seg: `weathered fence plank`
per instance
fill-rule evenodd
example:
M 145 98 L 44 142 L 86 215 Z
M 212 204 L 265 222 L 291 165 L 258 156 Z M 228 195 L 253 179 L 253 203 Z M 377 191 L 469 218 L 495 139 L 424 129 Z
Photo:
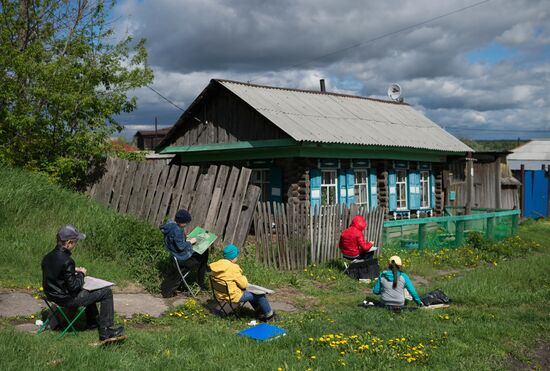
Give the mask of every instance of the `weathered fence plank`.
M 211 165 L 207 173 L 200 175 L 201 170 L 199 166 L 188 166 L 171 165 L 161 162 L 131 162 L 115 158 L 110 158 L 106 160 L 104 177 L 89 189 L 88 194 L 100 202 L 110 206 L 120 212 L 130 213 L 143 218 L 153 225 L 157 225 L 167 216 L 172 217 L 178 208 L 187 208 L 193 214 L 193 222 L 189 224 L 189 229 L 197 225 L 203 226 L 217 234 L 220 242 L 232 242 L 238 245 L 243 245 L 250 230 L 260 193 L 259 187 L 249 184 L 251 169 Z M 264 225 L 258 224 L 258 230 L 266 231 L 261 241 L 266 241 L 265 245 L 271 247 L 271 231 L 266 230 Z M 258 257 L 263 256 L 260 251 Z
M 229 216 L 226 229 L 224 234 L 226 237 L 225 241 L 234 241 L 236 233 L 236 226 L 238 225 L 244 199 L 246 191 L 249 181 L 251 173 L 251 170 L 246 168 L 242 168 L 241 171 L 233 199 Z
M 381 208 L 369 210 L 364 207 L 348 207 L 344 205 L 334 205 L 310 207 L 306 204 L 284 204 L 267 202 L 257 204 L 254 215 L 254 220 L 257 248 L 256 256 L 259 263 L 283 270 L 293 270 L 300 269 L 310 264 L 323 263 L 339 257 L 341 253 L 338 248 L 339 238 L 343 230 L 348 227 L 352 218 L 356 215 L 362 215 L 368 222 L 365 238 L 374 242 L 379 247 L 378 254 L 382 245 L 382 232 L 385 210 Z

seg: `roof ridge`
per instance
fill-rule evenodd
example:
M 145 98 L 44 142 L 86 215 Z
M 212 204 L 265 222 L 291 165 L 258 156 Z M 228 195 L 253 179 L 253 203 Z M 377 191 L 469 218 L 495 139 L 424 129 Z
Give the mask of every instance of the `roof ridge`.
M 325 91 L 325 92 L 314 90 L 309 90 L 294 88 L 280 87 L 264 85 L 248 83 L 233 80 L 223 79 L 211 79 L 217 82 L 221 83 L 225 82 L 258 88 L 263 88 L 277 90 L 289 91 L 294 92 L 307 93 L 321 95 L 328 95 L 341 97 L 348 98 L 353 98 L 366 100 L 378 102 L 383 103 L 401 105 L 410 106 L 407 102 L 399 102 L 391 101 L 375 98 L 354 95 L 348 94 L 329 92 Z

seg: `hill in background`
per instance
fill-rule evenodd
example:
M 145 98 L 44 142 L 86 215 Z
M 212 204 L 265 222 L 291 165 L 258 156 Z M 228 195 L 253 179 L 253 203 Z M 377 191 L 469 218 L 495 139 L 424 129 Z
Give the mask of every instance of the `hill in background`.
M 528 140 L 479 140 L 461 139 L 462 142 L 469 146 L 476 151 L 510 151 L 530 141 Z

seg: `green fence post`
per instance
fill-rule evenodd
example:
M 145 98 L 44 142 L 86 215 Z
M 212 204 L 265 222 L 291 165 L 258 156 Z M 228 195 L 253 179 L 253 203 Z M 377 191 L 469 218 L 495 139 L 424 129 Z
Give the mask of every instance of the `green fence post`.
M 488 218 L 487 219 L 487 223 L 486 238 L 489 240 L 494 240 L 494 235 L 495 221 L 495 217 L 490 217 Z
M 418 245 L 419 249 L 422 249 L 426 247 L 427 228 L 427 224 L 419 224 L 418 227 Z
M 457 247 L 460 247 L 464 245 L 464 230 L 465 228 L 464 221 L 460 220 L 458 221 L 456 221 L 456 231 L 455 242 Z
M 516 235 L 518 234 L 519 224 L 519 216 L 520 215 L 516 214 L 512 216 L 512 235 Z

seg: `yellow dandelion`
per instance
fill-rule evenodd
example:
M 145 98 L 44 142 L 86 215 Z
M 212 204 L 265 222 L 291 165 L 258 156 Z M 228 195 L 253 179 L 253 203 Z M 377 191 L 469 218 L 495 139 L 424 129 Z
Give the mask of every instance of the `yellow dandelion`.
M 317 357 L 313 355 L 314 356 L 309 357 L 313 360 L 315 360 Z

